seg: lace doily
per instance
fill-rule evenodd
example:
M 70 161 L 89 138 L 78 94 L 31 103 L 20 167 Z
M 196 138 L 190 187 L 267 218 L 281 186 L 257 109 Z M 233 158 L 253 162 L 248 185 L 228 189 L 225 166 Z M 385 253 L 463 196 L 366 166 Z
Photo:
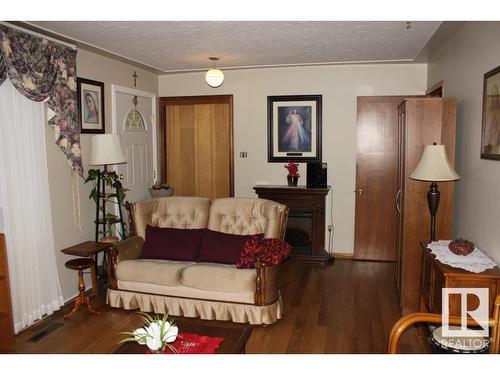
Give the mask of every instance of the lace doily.
M 481 251 L 476 246 L 471 253 L 465 256 L 456 255 L 448 249 L 448 244 L 452 241 L 448 240 L 441 240 L 439 241 L 432 242 L 427 246 L 440 262 L 447 265 L 458 268 L 461 268 L 468 271 L 476 273 L 480 273 L 488 269 L 494 268 L 497 265 Z

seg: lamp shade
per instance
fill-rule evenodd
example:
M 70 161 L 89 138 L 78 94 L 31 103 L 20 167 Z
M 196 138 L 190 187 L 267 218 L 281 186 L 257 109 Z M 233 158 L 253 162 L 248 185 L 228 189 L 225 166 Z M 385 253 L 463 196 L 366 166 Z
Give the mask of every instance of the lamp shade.
M 442 181 L 452 181 L 460 179 L 460 176 L 455 172 L 448 159 L 445 150 L 444 145 L 426 145 L 420 160 L 414 171 L 410 174 L 409 178 L 416 180 L 437 182 Z
M 215 68 L 210 68 L 207 72 L 205 76 L 205 79 L 208 85 L 215 88 L 221 86 L 224 81 L 224 76 L 223 72 L 219 69 Z
M 119 135 L 115 134 L 100 134 L 91 137 L 90 154 L 90 158 L 89 165 L 99 165 L 122 164 L 127 162 L 121 146 Z

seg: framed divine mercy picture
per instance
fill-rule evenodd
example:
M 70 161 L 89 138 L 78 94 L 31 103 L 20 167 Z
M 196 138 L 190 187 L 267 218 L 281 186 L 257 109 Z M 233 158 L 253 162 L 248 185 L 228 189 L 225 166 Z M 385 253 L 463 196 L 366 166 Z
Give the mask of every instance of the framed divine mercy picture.
M 482 131 L 481 142 L 481 158 L 488 159 L 500 160 L 500 65 L 494 69 L 484 74 L 483 93 Z
M 322 97 L 322 95 L 291 95 L 289 96 L 268 96 L 267 104 L 268 106 L 268 162 L 283 162 L 287 161 L 302 162 L 321 162 L 321 150 Z
M 77 88 L 79 120 L 81 133 L 88 133 L 101 134 L 105 133 L 104 99 L 104 83 L 83 78 L 77 77 Z

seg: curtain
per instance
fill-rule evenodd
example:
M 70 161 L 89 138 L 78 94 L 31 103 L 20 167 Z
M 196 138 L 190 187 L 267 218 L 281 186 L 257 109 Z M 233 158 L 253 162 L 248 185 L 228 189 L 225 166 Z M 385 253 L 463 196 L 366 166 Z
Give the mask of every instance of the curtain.
M 66 156 L 69 164 L 79 175 L 83 176 L 82 163 L 80 153 L 80 143 L 77 102 L 76 51 L 68 47 L 0 24 L 0 86 L 8 77 L 19 92 L 26 97 L 37 102 L 46 100 L 49 108 L 53 111 L 54 115 L 49 121 L 55 132 L 55 142 Z
M 33 101 L 21 95 L 8 79 L 0 87 L 0 212 L 5 216 L 1 220 L 6 235 L 15 330 L 16 333 L 40 319 L 46 314 L 50 315 L 64 304 L 58 278 L 49 192 L 47 163 L 44 132 L 45 128 L 44 104 Z

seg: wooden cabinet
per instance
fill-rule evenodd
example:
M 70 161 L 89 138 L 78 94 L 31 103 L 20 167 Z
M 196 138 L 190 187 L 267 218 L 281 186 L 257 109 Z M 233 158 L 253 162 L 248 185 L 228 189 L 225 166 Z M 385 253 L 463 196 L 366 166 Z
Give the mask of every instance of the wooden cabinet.
M 398 161 L 398 188 L 395 200 L 398 217 L 396 223 L 396 275 L 397 283 L 400 293 L 400 301 L 404 314 L 418 311 L 419 307 L 420 285 L 422 269 L 422 261 L 420 245 L 420 241 L 424 239 L 430 239 L 430 215 L 427 203 L 427 195 L 430 183 L 412 180 L 408 178 L 418 163 L 425 145 L 436 143 L 445 145 L 445 149 L 451 164 L 454 165 L 455 155 L 455 136 L 456 98 L 410 98 L 404 100 L 398 109 L 398 132 L 399 136 Z M 451 239 L 453 208 L 453 182 L 439 182 L 439 188 L 441 195 L 439 206 L 436 217 L 436 239 Z
M 253 187 L 259 198 L 268 199 L 286 205 L 289 209 L 287 227 L 285 235 L 285 239 L 292 245 L 291 259 L 310 262 L 320 262 L 324 263 L 329 260 L 329 256 L 325 249 L 325 200 L 330 188 L 306 188 L 305 186 L 289 187 L 287 186 L 260 185 Z
M 420 304 L 420 312 L 429 312 L 438 314 L 442 312 L 442 288 L 487 288 L 489 291 L 489 312 L 491 317 L 493 310 L 494 302 L 496 295 L 500 293 L 500 269 L 496 267 L 480 273 L 475 273 L 446 265 L 437 260 L 427 247 L 428 242 L 421 242 L 422 268 L 422 280 Z M 450 295 L 450 315 L 461 316 L 460 300 L 458 296 Z M 469 309 L 474 309 L 477 302 L 472 295 L 468 301 Z
M 4 234 L 0 233 L 0 353 L 6 353 L 13 352 L 15 348 L 13 320 L 9 280 L 5 238 Z

